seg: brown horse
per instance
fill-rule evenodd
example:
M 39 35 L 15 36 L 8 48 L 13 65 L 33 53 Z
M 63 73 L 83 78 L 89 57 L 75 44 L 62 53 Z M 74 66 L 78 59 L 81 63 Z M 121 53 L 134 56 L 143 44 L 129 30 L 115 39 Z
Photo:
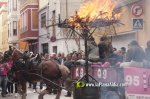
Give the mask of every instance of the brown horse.
M 12 52 L 13 65 L 12 68 L 11 73 L 10 73 L 13 77 L 18 86 L 18 94 L 19 92 L 22 96 L 22 98 L 20 99 L 26 99 L 26 95 L 27 90 L 26 83 L 29 82 L 36 81 L 40 81 L 42 80 L 46 85 L 46 89 L 42 91 L 39 95 L 38 99 L 43 99 L 43 96 L 50 91 L 51 91 L 54 86 L 55 83 L 59 85 L 61 84 L 62 78 L 63 80 L 68 85 L 68 81 L 66 79 L 67 77 L 70 73 L 69 69 L 65 66 L 62 66 L 58 64 L 58 63 L 53 60 L 46 61 L 42 61 L 39 55 L 30 59 L 26 58 L 25 60 L 25 55 L 20 51 L 18 49 L 14 49 Z M 57 86 L 57 94 L 55 99 L 59 99 L 60 97 L 61 92 L 62 88 Z M 71 88 L 71 83 L 68 87 L 66 88 Z M 52 83 L 55 82 L 54 84 Z

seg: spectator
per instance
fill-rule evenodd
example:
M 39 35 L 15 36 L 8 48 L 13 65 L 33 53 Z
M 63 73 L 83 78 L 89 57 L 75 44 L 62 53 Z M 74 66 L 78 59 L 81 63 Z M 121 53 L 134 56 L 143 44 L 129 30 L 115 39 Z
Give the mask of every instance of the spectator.
M 145 54 L 144 67 L 149 68 L 150 68 L 150 40 L 148 41 L 147 42 L 147 48 L 145 50 Z
M 33 92 L 36 92 L 37 87 L 35 86 L 37 86 L 37 82 L 33 82 Z M 43 87 L 43 82 L 40 82 L 40 91 L 42 91 Z
M 109 59 L 107 58 L 109 58 L 113 55 L 111 55 L 113 52 L 113 48 L 111 43 L 105 35 L 100 38 L 100 43 L 98 44 L 100 59 L 101 62 L 103 63 L 107 62 L 105 61 Z
M 49 60 L 49 55 L 46 53 L 45 52 L 44 58 L 45 60 Z
M 113 52 L 116 52 L 118 50 L 115 48 L 113 48 Z
M 71 69 L 72 64 L 73 66 L 71 59 L 71 54 L 67 54 L 66 61 L 65 60 L 64 65 L 68 67 L 69 69 L 70 71 Z
M 121 62 L 125 61 L 126 55 L 126 48 L 125 47 L 121 47 L 121 56 L 123 57 L 123 61 Z
M 49 56 L 46 52 L 44 56 L 41 52 L 40 56 L 42 60 L 47 61 L 49 58 Z M 37 86 L 37 82 L 33 82 L 33 92 L 36 92 L 37 87 L 35 86 Z M 40 92 L 43 88 L 43 82 L 40 82 Z
M 59 58 L 58 58 L 62 66 L 63 65 L 64 65 L 65 60 L 66 61 L 64 53 L 61 53 L 61 57 Z
M 150 61 L 150 39 L 147 43 L 147 49 L 146 47 L 145 52 L 146 60 Z
M 139 45 L 137 41 L 133 40 L 130 42 L 130 47 L 127 52 L 126 57 L 126 58 L 125 62 L 120 64 L 121 67 L 129 66 L 142 67 L 143 67 L 143 59 L 145 59 L 145 55 L 143 50 Z
M 73 65 L 71 59 L 71 55 L 69 54 L 67 54 L 66 60 L 64 64 L 66 66 L 70 69 L 68 70 L 71 70 L 71 68 Z M 71 97 L 71 94 L 68 90 L 67 95 L 64 95 L 67 97 Z
M 5 52 L 4 55 L 4 63 L 0 65 L 0 84 L 2 87 L 2 94 L 1 92 L 2 96 L 2 97 L 6 97 L 6 93 L 7 83 L 7 72 L 11 69 L 12 65 L 12 61 L 10 61 L 12 57 L 11 57 L 9 52 Z
M 50 55 L 50 59 L 55 61 L 60 64 L 61 64 L 61 63 L 56 54 L 57 53 L 51 53 Z
M 57 56 L 59 60 L 61 57 L 61 53 L 58 53 Z
M 99 50 L 98 52 L 99 48 L 97 46 L 93 37 L 92 36 L 89 40 L 89 43 L 87 48 L 89 56 L 88 54 L 88 57 L 91 62 L 95 62 L 99 61 Z
M 9 81 L 7 83 L 7 87 L 9 95 L 13 95 L 13 83 Z

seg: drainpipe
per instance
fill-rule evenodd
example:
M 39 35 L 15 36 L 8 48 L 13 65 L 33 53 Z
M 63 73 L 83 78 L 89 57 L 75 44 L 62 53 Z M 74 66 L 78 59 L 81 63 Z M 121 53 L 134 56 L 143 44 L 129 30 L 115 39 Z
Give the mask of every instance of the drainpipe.
M 49 10 L 50 12 L 50 6 L 49 8 L 50 2 L 50 0 L 49 1 L 47 5 L 47 20 L 49 20 L 45 22 L 47 22 L 47 26 L 48 26 L 50 25 L 49 21 L 50 23 L 49 19 L 50 20 L 49 14 L 50 14 Z M 47 32 L 47 36 L 50 41 L 50 29 L 48 27 Z M 50 42 L 48 42 L 48 53 L 50 53 Z
M 66 19 L 68 19 L 68 0 L 66 0 Z

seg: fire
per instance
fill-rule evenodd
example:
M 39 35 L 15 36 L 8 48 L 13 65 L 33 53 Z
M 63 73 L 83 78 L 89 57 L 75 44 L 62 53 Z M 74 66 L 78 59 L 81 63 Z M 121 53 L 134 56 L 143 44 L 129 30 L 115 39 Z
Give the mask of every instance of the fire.
M 116 14 L 114 13 L 114 9 L 118 3 L 120 1 L 118 0 L 88 0 L 88 1 L 80 5 L 80 9 L 79 10 L 77 14 L 76 12 L 76 15 L 70 17 L 68 21 L 69 26 L 81 27 L 82 26 L 81 23 L 85 23 L 83 22 L 87 23 L 91 21 L 94 21 L 96 19 L 113 20 L 117 20 L 120 17 L 121 13 Z

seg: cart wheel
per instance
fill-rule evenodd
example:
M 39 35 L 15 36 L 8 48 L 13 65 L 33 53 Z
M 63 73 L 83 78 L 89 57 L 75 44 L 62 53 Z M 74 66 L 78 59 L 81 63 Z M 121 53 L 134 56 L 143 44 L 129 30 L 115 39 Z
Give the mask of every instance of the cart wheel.
M 103 99 L 121 99 L 120 95 L 114 91 L 109 91 L 105 94 L 105 98 Z

